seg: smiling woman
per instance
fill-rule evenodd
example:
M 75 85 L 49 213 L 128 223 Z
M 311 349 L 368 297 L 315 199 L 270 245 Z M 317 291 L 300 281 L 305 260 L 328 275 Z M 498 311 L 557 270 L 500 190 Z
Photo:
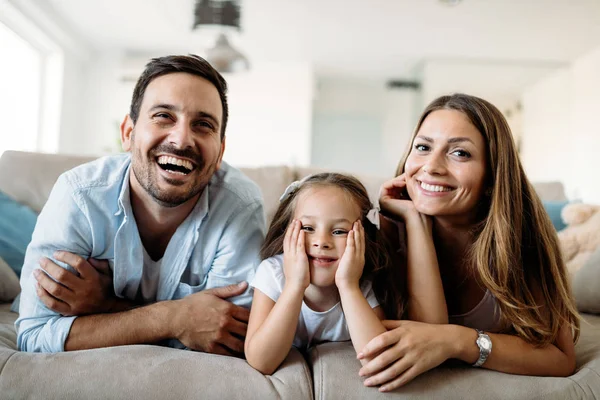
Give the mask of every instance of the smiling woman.
M 515 374 L 550 376 L 568 376 L 575 370 L 574 343 L 579 335 L 579 319 L 570 290 L 565 267 L 560 255 L 556 233 L 521 165 L 508 124 L 498 109 L 484 99 L 462 94 L 437 98 L 423 112 L 412 139 L 412 148 L 401 158 L 396 177 L 382 186 L 380 202 L 382 209 L 406 229 L 409 297 L 408 314 L 413 321 L 391 321 L 385 324 L 389 330 L 366 345 L 359 358 L 376 356 L 361 371 L 367 386 L 380 385 L 382 391 L 392 390 L 452 357 L 472 365 Z

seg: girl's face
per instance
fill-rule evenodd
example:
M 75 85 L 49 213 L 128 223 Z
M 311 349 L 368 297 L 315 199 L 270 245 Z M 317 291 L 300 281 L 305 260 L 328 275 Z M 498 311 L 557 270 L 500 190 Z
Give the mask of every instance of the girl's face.
M 348 233 L 352 228 L 354 222 L 361 217 L 360 209 L 350 196 L 341 189 L 333 186 L 317 186 L 305 190 L 298 194 L 294 217 L 301 221 L 305 237 L 305 244 L 310 270 L 311 284 L 320 287 L 328 287 L 335 284 L 335 275 L 340 260 L 345 250 Z
M 455 220 L 465 223 L 473 223 L 476 215 L 477 206 L 485 191 L 486 167 L 486 145 L 482 135 L 462 112 L 454 110 L 437 110 L 427 116 L 414 139 L 412 148 L 405 164 L 405 170 L 408 193 L 418 211 L 427 215 L 438 217 L 451 217 Z

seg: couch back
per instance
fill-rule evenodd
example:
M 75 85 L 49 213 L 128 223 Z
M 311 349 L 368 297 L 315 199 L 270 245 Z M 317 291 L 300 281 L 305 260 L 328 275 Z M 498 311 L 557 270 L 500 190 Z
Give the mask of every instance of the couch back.
M 38 213 L 42 209 L 58 176 L 65 171 L 83 163 L 91 161 L 97 157 L 89 157 L 58 154 L 49 154 L 14 151 L 5 151 L 0 158 L 0 190 L 17 201 L 28 206 Z M 307 175 L 324 170 L 316 168 L 296 168 L 285 166 L 269 166 L 253 168 L 240 168 L 248 177 L 258 184 L 264 197 L 266 217 L 269 223 L 276 210 L 281 195 L 290 183 Z M 563 185 L 559 182 L 543 182 L 534 184 L 538 193 L 543 200 L 553 200 L 562 201 L 566 200 Z M 377 199 L 379 188 L 383 182 L 391 177 L 377 177 L 359 174 L 355 176 L 364 184 L 373 202 Z

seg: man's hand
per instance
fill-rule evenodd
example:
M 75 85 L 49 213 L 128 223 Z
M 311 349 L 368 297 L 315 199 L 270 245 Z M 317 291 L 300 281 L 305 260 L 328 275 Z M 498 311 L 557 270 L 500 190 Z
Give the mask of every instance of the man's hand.
M 94 314 L 113 311 L 117 298 L 114 294 L 111 271 L 107 261 L 91 259 L 86 260 L 80 256 L 67 252 L 59 251 L 54 254 L 54 258 L 71 266 L 78 272 L 79 276 L 61 267 L 46 257 L 39 261 L 43 270 L 38 269 L 34 270 L 34 276 L 37 281 L 37 295 L 47 307 L 65 316 Z
M 174 309 L 176 314 L 173 321 L 174 336 L 183 344 L 191 349 L 211 353 L 226 355 L 235 355 L 235 353 L 243 353 L 244 347 L 244 339 L 246 335 L 249 310 L 233 304 L 225 299 L 242 294 L 248 286 L 246 282 L 242 282 L 236 285 L 210 289 L 187 296 L 183 299 L 177 300 Z

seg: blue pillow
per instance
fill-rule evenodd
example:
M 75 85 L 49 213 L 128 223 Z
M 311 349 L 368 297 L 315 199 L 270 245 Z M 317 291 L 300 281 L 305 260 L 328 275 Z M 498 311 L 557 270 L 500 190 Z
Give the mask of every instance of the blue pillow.
M 23 265 L 26 249 L 31 240 L 33 231 L 37 220 L 37 214 L 28 207 L 17 202 L 0 191 L 0 255 L 19 277 Z
M 568 201 L 543 201 L 543 205 L 551 220 L 556 230 L 559 231 L 567 227 L 561 216 L 562 209 L 570 202 Z

